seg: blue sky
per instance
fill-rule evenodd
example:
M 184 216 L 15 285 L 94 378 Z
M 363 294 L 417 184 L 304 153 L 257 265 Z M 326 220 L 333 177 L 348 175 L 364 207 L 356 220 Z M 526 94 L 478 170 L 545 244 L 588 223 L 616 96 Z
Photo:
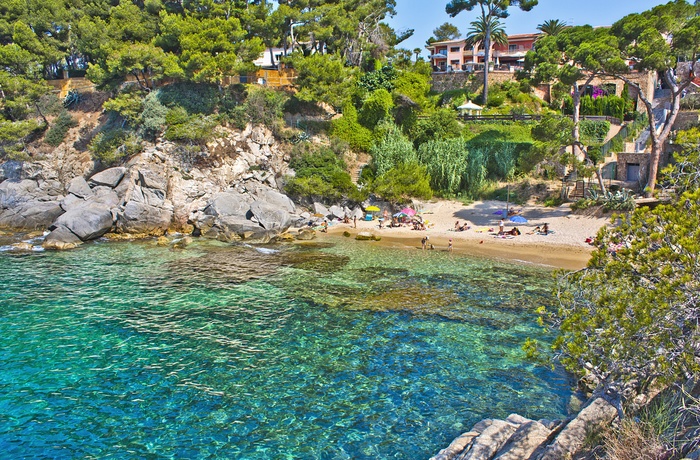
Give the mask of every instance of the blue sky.
M 549 19 L 559 19 L 571 25 L 580 25 L 589 24 L 594 26 L 609 25 L 628 14 L 648 10 L 655 6 L 667 2 L 655 0 L 539 0 L 539 5 L 527 13 L 520 11 L 518 7 L 510 9 L 510 16 L 504 21 L 507 34 L 529 33 L 536 32 L 537 25 Z M 445 12 L 446 0 L 397 0 L 397 15 L 387 21 L 396 30 L 415 28 L 414 35 L 398 46 L 411 50 L 418 48 L 424 49 L 426 40 L 431 36 L 434 29 L 445 22 L 450 22 L 458 27 L 463 36 L 469 28 L 469 23 L 476 19 L 476 12 L 463 12 L 451 19 Z M 428 55 L 424 50 L 422 57 Z

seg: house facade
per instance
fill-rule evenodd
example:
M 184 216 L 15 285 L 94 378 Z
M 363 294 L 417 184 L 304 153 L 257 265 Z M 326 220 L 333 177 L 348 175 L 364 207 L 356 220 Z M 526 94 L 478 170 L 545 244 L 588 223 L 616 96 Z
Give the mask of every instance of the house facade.
M 428 46 L 429 56 L 434 72 L 441 72 L 464 71 L 470 72 L 483 69 L 484 65 L 484 50 L 482 46 L 467 46 L 465 39 L 435 42 Z M 508 36 L 508 45 L 492 45 L 490 60 L 491 64 L 496 70 L 515 71 L 522 67 L 525 54 L 533 48 L 535 41 L 539 34 L 518 34 Z

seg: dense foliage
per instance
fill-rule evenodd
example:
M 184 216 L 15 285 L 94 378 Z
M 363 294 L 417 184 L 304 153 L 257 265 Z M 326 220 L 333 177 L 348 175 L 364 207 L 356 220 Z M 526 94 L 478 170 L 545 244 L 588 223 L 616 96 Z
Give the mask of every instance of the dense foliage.
M 624 397 L 627 390 L 644 390 L 650 385 L 686 379 L 700 371 L 696 350 L 700 339 L 700 309 L 697 293 L 700 288 L 700 271 L 696 258 L 700 250 L 700 191 L 697 180 L 699 170 L 697 137 L 688 132 L 689 142 L 675 164 L 665 172 L 668 179 L 682 186 L 681 193 L 672 202 L 654 208 L 642 207 L 620 220 L 620 225 L 613 229 L 602 229 L 596 239 L 597 248 L 587 268 L 562 276 L 558 292 L 559 308 L 549 316 L 559 328 L 561 334 L 553 346 L 560 359 L 571 371 L 579 372 L 583 369 L 597 377 L 604 387 Z

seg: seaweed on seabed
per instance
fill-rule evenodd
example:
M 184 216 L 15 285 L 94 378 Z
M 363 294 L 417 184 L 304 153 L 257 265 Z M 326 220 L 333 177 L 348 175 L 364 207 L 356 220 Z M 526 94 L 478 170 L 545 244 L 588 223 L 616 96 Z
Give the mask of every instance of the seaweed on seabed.
M 290 251 L 282 254 L 280 261 L 281 265 L 304 270 L 315 271 L 321 273 L 333 273 L 343 268 L 350 260 L 349 256 L 339 255 L 316 251 Z

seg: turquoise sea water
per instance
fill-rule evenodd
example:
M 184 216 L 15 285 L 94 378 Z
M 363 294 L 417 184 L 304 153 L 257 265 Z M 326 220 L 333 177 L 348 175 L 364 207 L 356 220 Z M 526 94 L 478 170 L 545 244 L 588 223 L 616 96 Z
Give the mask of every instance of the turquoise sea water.
M 385 249 L 371 244 L 339 239 L 330 245 L 250 247 L 198 242 L 180 252 L 148 243 L 96 243 L 73 251 L 23 254 L 0 252 L 0 450 L 5 458 L 415 459 L 428 458 L 483 417 L 504 417 L 513 412 L 533 418 L 558 418 L 565 414 L 572 382 L 564 373 L 528 364 L 520 347 L 525 338 L 542 334 L 533 321 L 534 307 L 548 302 L 552 281 L 547 270 L 469 258 L 444 252 Z

